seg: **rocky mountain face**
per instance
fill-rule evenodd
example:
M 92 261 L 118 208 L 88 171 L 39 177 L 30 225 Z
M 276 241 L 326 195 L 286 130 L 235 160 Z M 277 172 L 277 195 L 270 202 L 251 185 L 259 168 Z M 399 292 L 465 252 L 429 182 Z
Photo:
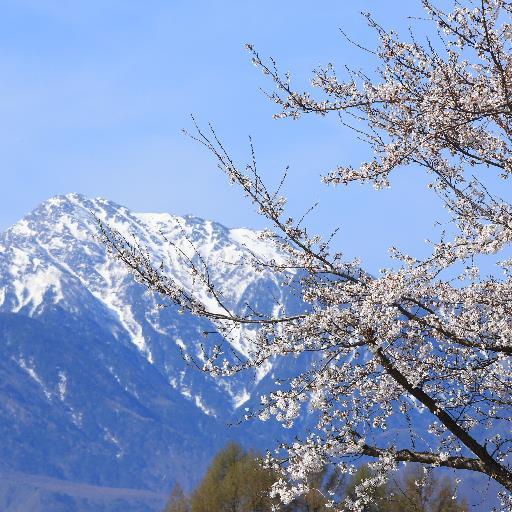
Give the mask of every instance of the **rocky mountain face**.
M 134 213 L 114 203 L 73 194 L 51 198 L 0 236 L 0 430 L 3 441 L 0 445 L 0 510 L 95 510 L 152 511 L 161 509 L 171 485 L 177 481 L 187 488 L 197 481 L 213 454 L 231 438 L 261 447 L 264 439 L 270 447 L 278 435 L 276 425 L 263 429 L 253 425 L 227 428 L 270 382 L 279 368 L 270 365 L 255 374 L 240 375 L 229 379 L 214 379 L 185 362 L 183 354 L 201 358 L 200 344 L 205 342 L 202 332 L 215 329 L 208 321 L 182 314 L 173 306 L 158 308 L 159 298 L 147 293 L 120 263 L 109 257 L 97 237 L 96 216 L 127 235 L 133 234 L 167 270 L 189 290 L 194 286 L 169 250 L 169 242 L 194 257 L 196 251 L 208 264 L 213 280 L 221 286 L 231 307 L 240 308 L 248 301 L 262 311 L 271 311 L 279 301 L 294 309 L 301 305 L 297 298 L 283 296 L 283 289 L 271 274 L 254 272 L 238 264 L 251 255 L 274 256 L 273 248 L 259 240 L 256 233 L 245 229 L 228 229 L 216 223 L 192 217 Z M 252 332 L 242 330 L 231 344 L 234 356 L 247 353 Z

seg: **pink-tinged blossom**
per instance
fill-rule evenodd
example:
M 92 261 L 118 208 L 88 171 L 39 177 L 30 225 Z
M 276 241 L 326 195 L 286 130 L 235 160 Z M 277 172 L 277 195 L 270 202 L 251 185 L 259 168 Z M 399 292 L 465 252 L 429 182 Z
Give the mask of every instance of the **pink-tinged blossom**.
M 358 263 L 331 251 L 329 243 L 309 233 L 302 222 L 287 217 L 281 191 L 269 191 L 260 178 L 254 159 L 242 168 L 231 159 L 214 132 L 207 134 L 197 127 L 195 138 L 212 152 L 231 181 L 237 184 L 274 227 L 261 234 L 282 257 L 266 260 L 256 255 L 244 264 L 279 275 L 282 285 L 302 294 L 303 311 L 289 311 L 280 303 L 271 316 L 251 307 L 237 312 L 229 309 L 202 261 L 177 254 L 194 279 L 197 295 L 186 291 L 169 275 L 165 275 L 142 247 L 102 225 L 105 242 L 114 255 L 126 263 L 143 284 L 184 310 L 213 320 L 224 339 L 241 332 L 252 334 L 252 349 L 248 356 L 228 364 L 220 345 L 204 356 L 201 369 L 214 375 L 228 375 L 264 365 L 269 359 L 309 356 L 307 368 L 263 398 L 255 415 L 264 420 L 274 417 L 288 427 L 306 410 L 316 417 L 316 426 L 299 441 L 278 450 L 267 462 L 284 473 L 272 491 L 286 503 L 307 490 L 307 474 L 332 462 L 343 472 L 350 472 L 362 454 L 374 460 L 375 475 L 356 488 L 356 499 L 333 505 L 362 511 L 374 487 L 381 485 L 400 461 L 475 471 L 488 476 L 502 485 L 503 510 L 512 510 L 511 428 L 512 406 L 512 261 L 507 254 L 512 241 L 512 206 L 485 185 L 493 175 L 503 179 L 503 191 L 512 172 L 512 3 L 504 0 L 458 1 L 452 13 L 446 13 L 424 0 L 426 15 L 440 30 L 436 44 L 403 41 L 396 33 L 389 33 L 368 17 L 381 42 L 375 54 L 379 66 L 376 80 L 354 70 L 342 81 L 333 64 L 315 70 L 311 91 L 296 92 L 289 75 L 280 73 L 274 61 L 267 62 L 248 44 L 254 62 L 278 87 L 270 96 L 279 109 L 276 118 L 336 114 L 368 142 L 373 157 L 356 168 L 342 165 L 324 174 L 326 184 L 369 183 L 377 188 L 388 187 L 393 173 L 407 172 L 411 166 L 425 170 L 430 180 L 429 188 L 442 199 L 450 215 L 449 227 L 423 261 L 392 249 L 398 268 L 383 270 L 378 277 L 367 274 Z M 485 278 L 479 270 L 479 257 L 491 254 L 502 258 L 503 278 Z M 409 440 L 386 435 L 390 425 L 401 425 L 409 434 Z M 200 299 L 207 295 L 217 306 L 209 309 Z

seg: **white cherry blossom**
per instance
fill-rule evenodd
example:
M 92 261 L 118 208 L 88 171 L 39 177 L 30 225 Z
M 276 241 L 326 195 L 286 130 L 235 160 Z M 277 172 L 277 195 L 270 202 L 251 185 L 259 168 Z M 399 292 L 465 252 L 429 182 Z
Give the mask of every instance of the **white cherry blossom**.
M 269 191 L 261 179 L 254 156 L 246 167 L 234 162 L 213 130 L 207 133 L 199 128 L 193 137 L 211 151 L 231 182 L 237 184 L 273 226 L 261 235 L 279 248 L 283 259 L 264 261 L 257 257 L 245 263 L 257 269 L 272 269 L 293 293 L 301 293 L 305 306 L 301 311 L 287 311 L 282 304 L 269 316 L 250 306 L 244 311 L 229 310 L 203 262 L 178 254 L 195 279 L 198 295 L 189 294 L 170 275 L 164 275 L 145 250 L 102 224 L 105 242 L 114 255 L 126 263 L 144 285 L 189 312 L 212 319 L 218 327 L 217 339 L 228 339 L 241 326 L 256 333 L 250 355 L 234 364 L 226 363 L 223 343 L 205 356 L 200 368 L 215 375 L 227 375 L 264 365 L 270 358 L 304 357 L 307 367 L 261 400 L 261 409 L 253 414 L 263 420 L 275 417 L 288 427 L 308 408 L 317 425 L 298 442 L 280 447 L 267 462 L 284 473 L 273 491 L 286 503 L 307 489 L 306 474 L 330 463 L 349 473 L 362 455 L 374 460 L 375 476 L 356 489 L 357 500 L 333 505 L 361 511 L 372 487 L 379 486 L 400 461 L 479 472 L 501 484 L 503 510 L 512 510 L 511 426 L 512 412 L 512 263 L 509 253 L 512 240 L 512 206 L 506 199 L 512 167 L 512 2 L 501 0 L 456 1 L 453 12 L 446 13 L 424 0 L 426 16 L 438 27 L 438 41 L 422 44 L 386 31 L 368 15 L 368 21 L 381 39 L 375 57 L 379 65 L 377 78 L 371 79 L 359 71 L 350 71 L 344 82 L 332 63 L 314 72 L 311 91 L 295 91 L 289 75 L 280 73 L 274 61 L 266 61 L 248 44 L 254 62 L 278 88 L 269 95 L 279 108 L 276 118 L 299 118 L 307 114 L 337 115 L 344 124 L 354 123 L 358 136 L 366 140 L 374 157 L 356 168 L 342 165 L 325 173 L 325 184 L 369 183 L 378 188 L 390 186 L 390 175 L 414 167 L 423 169 L 430 179 L 430 190 L 442 198 L 451 218 L 444 235 L 432 247 L 431 255 L 423 260 L 391 250 L 399 265 L 374 277 L 362 269 L 358 261 L 348 261 L 330 249 L 328 242 L 310 234 L 301 220 L 288 219 L 281 191 Z M 504 277 L 484 277 L 479 268 L 480 257 L 490 254 L 500 258 Z M 390 425 L 409 431 L 409 440 L 386 435 Z M 212 311 L 198 299 L 206 293 L 218 303 Z M 494 175 L 503 181 L 496 188 Z

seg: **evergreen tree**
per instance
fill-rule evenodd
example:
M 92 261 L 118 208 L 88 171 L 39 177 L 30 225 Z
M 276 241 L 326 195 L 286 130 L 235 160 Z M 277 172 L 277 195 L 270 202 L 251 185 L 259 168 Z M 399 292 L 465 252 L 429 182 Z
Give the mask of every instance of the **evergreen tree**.
M 364 505 L 363 512 L 392 512 L 386 506 L 387 491 L 386 486 L 378 486 L 364 494 L 371 499 L 368 503 Z M 355 502 L 358 498 L 357 487 L 370 480 L 375 474 L 366 465 L 362 465 L 350 479 L 345 489 L 345 497 L 346 497 Z
M 345 480 L 338 470 L 330 471 L 327 465 L 319 472 L 308 475 L 307 482 L 309 490 L 302 496 L 294 500 L 290 507 L 290 511 L 305 512 L 326 512 L 332 509 L 326 506 L 329 500 L 331 500 L 333 495 L 339 496 L 342 495 L 346 484 Z
M 271 471 L 265 468 L 258 462 L 256 454 L 252 451 L 245 451 L 237 444 L 231 443 L 214 458 L 205 476 L 191 498 L 191 512 L 264 512 L 272 510 L 272 501 L 269 497 L 271 486 L 276 480 L 276 475 Z
M 418 466 L 405 472 L 400 479 L 394 480 L 392 484 L 388 485 L 388 504 L 385 512 L 468 512 L 468 507 L 466 501 L 454 498 L 456 491 L 452 481 L 446 477 L 443 478 L 434 476 L 431 472 L 425 474 Z
M 447 477 L 436 477 L 431 472 L 425 473 L 417 466 L 405 471 L 396 478 L 391 477 L 387 485 L 375 488 L 371 494 L 371 501 L 364 507 L 364 512 L 468 512 L 468 506 L 464 499 L 455 498 L 455 488 L 452 481 Z M 353 476 L 347 487 L 347 495 L 353 499 L 355 495 L 355 487 L 362 482 L 368 481 L 372 474 L 371 470 L 364 466 Z
M 167 504 L 164 512 L 190 512 L 190 503 L 183 490 L 179 484 L 176 484 L 173 488 L 169 500 Z

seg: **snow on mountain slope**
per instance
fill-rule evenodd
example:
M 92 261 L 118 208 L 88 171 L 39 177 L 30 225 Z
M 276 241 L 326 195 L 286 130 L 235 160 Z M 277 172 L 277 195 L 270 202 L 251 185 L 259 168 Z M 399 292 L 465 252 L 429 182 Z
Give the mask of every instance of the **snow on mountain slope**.
M 283 296 L 282 288 L 271 273 L 257 273 L 242 262 L 253 255 L 267 258 L 279 256 L 271 245 L 258 239 L 257 233 L 246 229 L 229 229 L 219 224 L 191 216 L 179 217 L 164 213 L 135 213 L 106 199 L 89 199 L 76 193 L 51 198 L 0 236 L 0 311 L 27 315 L 36 318 L 44 317 L 50 310 L 61 309 L 78 316 L 91 318 L 107 328 L 122 343 L 133 343 L 145 358 L 165 375 L 170 385 L 178 390 L 206 414 L 215 416 L 240 406 L 248 399 L 263 374 L 252 380 L 242 376 L 226 380 L 214 380 L 183 363 L 182 352 L 200 358 L 199 344 L 205 341 L 201 332 L 213 329 L 208 321 L 177 314 L 175 307 L 158 308 L 158 299 L 138 284 L 122 265 L 107 255 L 104 247 L 97 239 L 98 230 L 95 216 L 127 236 L 133 235 L 167 271 L 188 290 L 195 286 L 169 249 L 169 240 L 190 257 L 197 260 L 196 250 L 207 263 L 212 279 L 223 292 L 229 305 L 241 309 L 245 302 L 256 303 L 260 310 L 271 311 L 275 306 L 275 298 L 286 303 L 295 299 Z M 232 348 L 246 354 L 252 338 L 250 330 L 241 330 Z M 205 295 L 200 298 L 212 308 L 211 300 Z

